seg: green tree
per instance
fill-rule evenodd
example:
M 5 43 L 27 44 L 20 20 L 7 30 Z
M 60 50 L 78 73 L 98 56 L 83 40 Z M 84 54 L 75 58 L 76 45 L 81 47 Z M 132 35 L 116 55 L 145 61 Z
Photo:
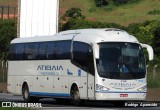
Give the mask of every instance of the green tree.
M 160 63 L 160 56 L 159 58 L 160 52 L 160 21 L 156 20 L 158 21 L 147 21 L 143 23 L 131 24 L 128 26 L 127 30 L 128 32 L 136 37 L 137 37 L 137 38 L 141 43 L 145 43 L 151 45 L 153 47 L 155 56 L 153 61 L 149 62 L 151 65 Z M 147 52 L 145 52 L 146 56 L 148 56 Z M 148 59 L 147 62 L 148 64 Z
M 16 37 L 16 22 L 13 20 L 0 20 L 0 59 L 3 60 L 7 60 L 9 47 L 10 43 L 10 41 Z
M 67 25 L 68 25 L 68 21 L 69 23 L 70 19 L 74 19 L 78 20 L 85 19 L 85 16 L 81 14 L 81 12 L 82 10 L 78 8 L 71 8 L 67 10 L 65 14 L 61 17 L 60 16 L 59 25 L 59 31 L 67 30 L 67 27 L 69 29 Z
M 71 8 L 69 9 L 68 9 L 62 18 L 67 18 L 65 17 L 69 18 L 82 19 L 84 19 L 86 17 L 82 15 L 81 12 L 82 10 L 78 8 Z

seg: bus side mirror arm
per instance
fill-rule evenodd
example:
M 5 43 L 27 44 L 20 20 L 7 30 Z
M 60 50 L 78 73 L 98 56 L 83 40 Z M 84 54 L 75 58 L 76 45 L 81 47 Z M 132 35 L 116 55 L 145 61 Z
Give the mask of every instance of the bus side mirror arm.
M 150 62 L 152 59 L 153 61 L 154 55 L 153 48 L 149 45 L 145 44 L 141 44 L 142 47 L 147 49 L 149 57 Z

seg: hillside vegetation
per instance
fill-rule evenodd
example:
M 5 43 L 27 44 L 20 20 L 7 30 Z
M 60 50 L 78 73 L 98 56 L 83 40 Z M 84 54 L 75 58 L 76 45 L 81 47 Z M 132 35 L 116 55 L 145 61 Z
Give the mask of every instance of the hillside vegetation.
M 116 6 L 112 4 L 102 7 L 96 7 L 94 0 L 69 0 L 69 3 L 68 0 L 61 0 L 60 3 L 61 10 L 60 15 L 63 15 L 67 9 L 72 8 L 74 7 L 79 8 L 82 10 L 82 14 L 87 17 L 87 19 L 96 21 L 112 23 L 116 23 L 125 26 L 127 26 L 132 23 L 140 23 L 151 20 L 156 20 L 160 19 L 160 15 L 147 14 L 150 12 L 154 10 L 160 10 L 160 0 L 140 0 L 139 2 L 128 4 Z

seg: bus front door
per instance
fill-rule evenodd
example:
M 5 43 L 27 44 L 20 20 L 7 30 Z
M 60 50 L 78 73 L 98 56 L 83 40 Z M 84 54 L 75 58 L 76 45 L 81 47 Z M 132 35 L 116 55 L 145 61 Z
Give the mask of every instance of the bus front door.
M 92 74 L 88 74 L 88 80 L 87 78 L 88 82 L 88 99 L 92 99 L 90 100 L 95 99 L 95 94 L 94 90 L 95 92 L 94 81 L 94 76 Z

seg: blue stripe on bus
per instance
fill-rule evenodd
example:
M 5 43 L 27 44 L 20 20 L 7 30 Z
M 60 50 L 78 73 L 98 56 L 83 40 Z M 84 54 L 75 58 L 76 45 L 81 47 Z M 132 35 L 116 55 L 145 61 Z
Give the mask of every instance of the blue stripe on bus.
M 146 93 L 148 92 L 143 92 L 135 91 L 125 92 L 113 91 L 95 91 L 98 93 Z
M 70 97 L 70 94 L 60 93 L 52 93 L 38 92 L 30 92 L 29 94 L 32 96 L 42 96 L 55 97 Z

